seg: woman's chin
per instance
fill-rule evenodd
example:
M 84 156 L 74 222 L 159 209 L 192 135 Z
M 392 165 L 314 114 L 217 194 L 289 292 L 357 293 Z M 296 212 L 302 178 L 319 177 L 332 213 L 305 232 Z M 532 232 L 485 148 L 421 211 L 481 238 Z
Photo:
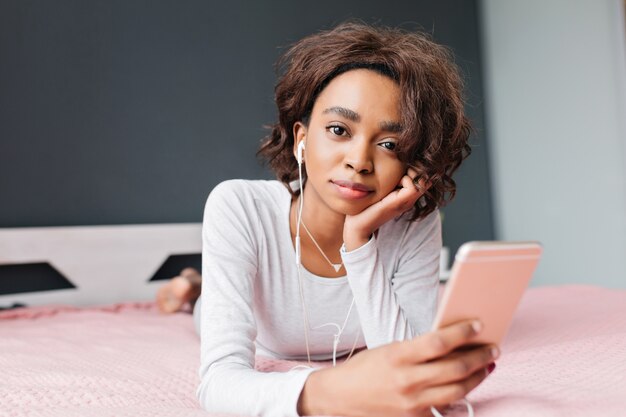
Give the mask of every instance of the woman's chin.
M 358 203 L 354 202 L 346 203 L 348 202 L 341 202 L 335 206 L 335 210 L 340 213 L 344 215 L 351 216 L 357 215 L 364 211 L 368 207 L 372 204 L 367 204 L 363 202 Z

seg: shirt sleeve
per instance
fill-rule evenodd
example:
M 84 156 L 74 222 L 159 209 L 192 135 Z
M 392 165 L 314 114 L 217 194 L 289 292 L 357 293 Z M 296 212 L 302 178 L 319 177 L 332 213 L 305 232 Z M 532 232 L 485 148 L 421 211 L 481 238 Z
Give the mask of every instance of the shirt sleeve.
M 398 262 L 392 274 L 385 274 L 378 239 L 374 236 L 364 245 L 348 253 L 343 246 L 341 252 L 349 283 L 353 293 L 367 347 L 372 348 L 396 341 L 407 340 L 429 330 L 436 311 L 439 276 L 439 259 L 442 245 L 440 216 L 437 210 L 419 221 L 411 222 L 404 230 L 404 234 L 392 243 L 400 242 Z
M 202 407 L 209 412 L 256 416 L 298 416 L 297 404 L 301 391 L 308 376 L 315 369 L 296 369 L 286 372 L 263 373 L 255 370 L 255 349 L 254 342 L 257 333 L 253 310 L 254 282 L 257 271 L 257 250 L 254 235 L 258 227 L 252 198 L 246 199 L 246 193 L 241 184 L 234 181 L 227 181 L 219 185 L 211 192 L 205 207 L 202 235 L 203 246 L 202 259 L 202 295 L 200 329 L 201 346 L 200 381 L 197 391 L 197 397 Z

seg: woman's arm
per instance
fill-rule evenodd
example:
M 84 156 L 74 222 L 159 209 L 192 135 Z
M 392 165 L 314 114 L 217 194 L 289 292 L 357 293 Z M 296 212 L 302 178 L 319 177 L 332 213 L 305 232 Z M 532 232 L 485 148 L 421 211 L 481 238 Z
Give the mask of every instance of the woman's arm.
M 201 347 L 200 382 L 197 392 L 198 399 L 204 409 L 211 412 L 242 415 L 297 416 L 297 401 L 306 378 L 313 370 L 295 370 L 284 373 L 263 373 L 255 370 L 255 340 L 257 331 L 253 308 L 255 293 L 254 289 L 257 270 L 257 246 L 258 218 L 249 190 L 243 182 L 229 181 L 217 186 L 208 198 L 205 210 L 203 228 L 203 257 L 201 319 Z
M 436 309 L 439 277 L 439 259 L 441 248 L 441 225 L 438 211 L 417 222 L 400 221 L 387 231 L 394 230 L 398 236 L 389 235 L 374 237 L 365 245 L 351 252 L 342 252 L 342 256 L 368 348 L 373 348 L 395 341 L 406 340 L 429 330 Z M 391 255 L 398 258 L 397 263 L 381 257 Z
M 441 248 L 441 227 L 439 213 L 435 211 L 418 222 L 407 223 L 403 220 L 393 226 L 393 233 L 398 235 L 376 237 L 374 231 L 407 211 L 423 193 L 414 185 L 412 177 L 416 172 L 410 169 L 398 184 L 399 189 L 393 191 L 383 199 L 356 215 L 346 217 L 344 228 L 344 245 L 341 252 L 368 348 L 378 347 L 389 342 L 409 339 L 429 329 L 436 307 L 439 259 Z M 395 268 L 391 277 L 391 271 L 385 271 L 383 264 L 389 260 L 380 258 L 383 254 L 399 256 L 399 263 L 394 265 L 385 264 L 387 268 Z M 355 249 L 354 245 L 365 235 L 371 235 L 369 242 Z M 420 189 L 425 191 L 425 184 L 421 184 Z M 390 246 L 385 248 L 379 245 Z
M 387 416 L 430 416 L 430 406 L 441 407 L 463 398 L 489 374 L 488 367 L 499 355 L 493 346 L 484 346 L 466 350 L 458 350 L 463 346 L 469 344 L 482 327 L 478 322 L 464 321 L 408 341 L 398 342 L 358 353 L 350 360 L 336 367 L 315 372 L 308 377 L 298 403 L 298 411 L 302 415 Z

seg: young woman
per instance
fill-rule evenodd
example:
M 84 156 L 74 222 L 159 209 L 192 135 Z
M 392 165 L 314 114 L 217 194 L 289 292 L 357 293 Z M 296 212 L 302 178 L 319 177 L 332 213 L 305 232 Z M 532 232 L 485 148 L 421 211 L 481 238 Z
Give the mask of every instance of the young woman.
M 461 399 L 487 376 L 498 354 L 496 346 L 472 346 L 472 339 L 480 330 L 480 322 L 462 322 L 435 332 L 429 332 L 436 308 L 441 231 L 438 208 L 457 190 L 451 176 L 468 154 L 469 123 L 463 111 L 462 83 L 447 51 L 421 34 L 351 23 L 297 41 L 279 61 L 280 74 L 275 93 L 279 119 L 260 149 L 280 181 L 229 180 L 218 185 L 209 196 L 204 213 L 202 291 L 194 312 L 201 339 L 199 399 L 205 410 L 255 416 L 339 415 L 352 416 L 431 416 L 431 406 L 440 407 Z M 200 277 L 188 270 L 160 292 L 161 305 L 169 310 L 195 298 Z M 255 355 L 305 361 L 349 358 L 332 368 L 297 367 L 285 373 L 264 373 L 254 370 Z

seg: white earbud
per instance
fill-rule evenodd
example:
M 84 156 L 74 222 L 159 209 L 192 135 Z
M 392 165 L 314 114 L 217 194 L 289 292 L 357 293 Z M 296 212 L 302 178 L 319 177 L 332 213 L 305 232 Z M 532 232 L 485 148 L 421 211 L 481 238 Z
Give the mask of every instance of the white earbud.
M 303 160 L 303 154 L 305 147 L 305 142 L 303 139 L 299 144 L 297 150 L 297 160 L 298 164 L 302 164 Z
M 297 158 L 299 179 L 300 198 L 297 216 L 296 232 L 295 243 L 296 259 L 296 263 L 299 267 L 301 263 L 301 255 L 300 232 L 300 227 L 304 197 L 302 192 L 303 190 L 302 172 L 303 154 L 305 147 L 305 141 L 303 140 L 298 144 L 297 151 Z

